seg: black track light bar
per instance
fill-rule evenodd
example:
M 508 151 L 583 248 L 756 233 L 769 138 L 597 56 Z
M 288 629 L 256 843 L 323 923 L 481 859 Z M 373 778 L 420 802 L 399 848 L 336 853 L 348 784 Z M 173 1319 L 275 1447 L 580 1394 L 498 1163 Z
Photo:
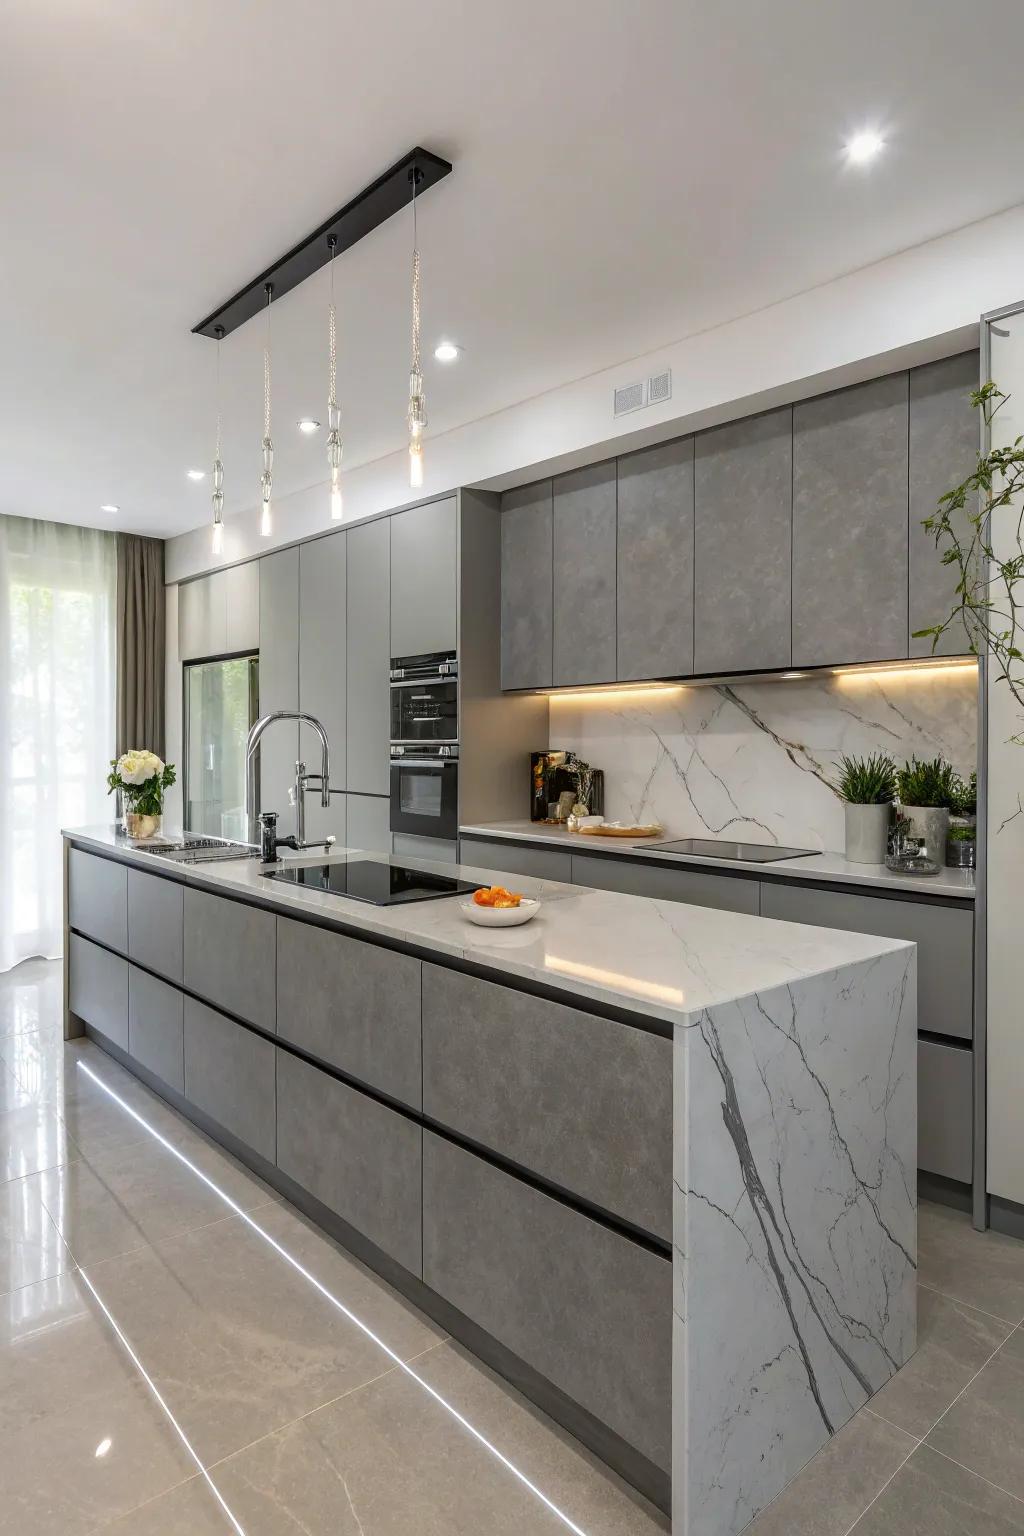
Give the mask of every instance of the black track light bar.
M 417 198 L 452 172 L 451 163 L 417 146 L 357 195 L 338 212 L 194 327 L 192 332 L 216 339 L 226 336 L 265 309 L 269 292 L 275 302 L 307 279 L 328 262 L 333 252 L 340 255 L 400 210 L 410 205 L 414 182 Z

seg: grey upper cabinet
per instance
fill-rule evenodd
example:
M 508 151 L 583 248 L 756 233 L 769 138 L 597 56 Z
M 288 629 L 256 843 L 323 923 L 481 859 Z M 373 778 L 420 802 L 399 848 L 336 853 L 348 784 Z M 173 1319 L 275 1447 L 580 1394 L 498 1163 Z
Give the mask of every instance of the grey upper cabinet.
M 455 497 L 409 509 L 388 519 L 390 530 L 390 560 L 391 656 L 407 656 L 456 649 L 457 640 L 457 510 Z
M 289 548 L 259 559 L 260 660 L 259 665 L 259 708 L 261 716 L 278 709 L 298 709 L 299 694 L 299 548 Z M 290 723 L 278 723 L 269 728 L 260 745 L 260 804 L 262 810 L 275 810 L 279 813 L 278 834 L 285 835 L 295 832 L 295 815 L 289 804 L 289 791 L 294 781 L 294 766 L 298 753 L 298 728 Z
M 908 572 L 907 505 L 909 413 L 907 373 L 897 373 L 795 405 L 794 412 L 793 467 L 793 665 L 798 667 L 906 657 L 908 649 Z
M 350 528 L 347 537 L 347 642 L 346 646 L 347 708 L 346 748 L 347 756 L 347 789 L 365 794 L 388 795 L 389 789 L 390 553 L 389 519 L 381 519 Z
M 690 674 L 694 663 L 694 439 L 683 438 L 622 457 L 617 462 L 617 678 L 631 680 Z M 588 550 L 583 544 L 576 556 L 586 562 Z
M 606 682 L 616 677 L 616 466 L 613 460 L 556 477 L 553 483 L 553 684 L 558 685 Z
M 552 685 L 553 590 L 552 585 L 552 481 L 546 480 L 503 493 L 501 507 L 501 685 L 503 689 L 544 687 Z
M 299 708 L 321 720 L 330 742 L 331 785 L 338 792 L 344 791 L 346 772 L 346 660 L 347 534 L 343 529 L 299 546 Z M 305 798 L 306 839 L 335 835 L 342 844 L 345 838 L 344 794 L 335 793 L 329 807 L 323 807 L 319 790 L 311 789 Z M 299 754 L 310 773 L 319 774 L 321 764 L 320 738 L 307 726 L 299 726 Z
M 184 661 L 256 650 L 259 643 L 260 580 L 257 561 L 251 561 L 180 584 L 178 615 L 180 658 Z
M 711 429 L 697 437 L 695 469 L 695 633 L 693 669 L 696 674 L 786 668 L 791 664 L 791 569 L 793 490 L 792 407 Z M 620 461 L 620 520 L 623 499 Z
M 964 480 L 975 464 L 979 450 L 979 412 L 970 407 L 970 391 L 979 385 L 979 355 L 975 350 L 910 370 L 910 571 L 910 633 L 941 622 L 949 616 L 955 600 L 956 567 L 943 566 L 941 556 L 946 544 L 937 550 L 933 534 L 922 528 L 922 520 L 936 511 L 940 497 Z M 958 654 L 970 651 L 965 630 L 960 621 L 938 640 L 937 654 Z M 909 639 L 910 656 L 932 655 L 931 638 Z M 966 510 L 956 515 L 961 533 L 968 530 Z

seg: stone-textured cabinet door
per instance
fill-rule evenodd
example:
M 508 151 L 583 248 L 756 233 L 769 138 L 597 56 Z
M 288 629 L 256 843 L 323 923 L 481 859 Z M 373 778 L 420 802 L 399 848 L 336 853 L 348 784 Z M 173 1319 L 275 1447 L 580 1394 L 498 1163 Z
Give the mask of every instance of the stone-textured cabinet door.
M 172 1089 L 184 1093 L 183 1010 L 184 994 L 177 988 L 162 981 L 133 965 L 129 966 L 128 1011 L 128 1051 L 131 1057 Z
M 260 615 L 259 682 L 259 712 L 261 716 L 280 709 L 298 709 L 299 694 L 299 548 L 291 548 L 259 559 Z M 298 752 L 298 727 L 291 722 L 277 722 L 268 729 L 260 744 L 260 809 L 278 812 L 278 834 L 284 836 L 295 832 L 295 818 L 289 800 Z
M 185 1098 L 220 1126 L 267 1161 L 273 1163 L 276 1151 L 275 1066 L 275 1045 L 191 997 L 184 998 L 184 1066 Z
M 549 479 L 503 493 L 501 507 L 501 684 L 503 689 L 546 687 L 552 684 L 552 629 L 553 621 L 552 550 L 552 483 Z
M 330 744 L 330 783 L 335 790 L 344 791 L 346 771 L 346 531 L 338 531 L 300 546 L 299 605 L 299 708 L 321 720 Z M 334 834 L 342 844 L 345 836 L 344 797 L 336 794 L 329 807 L 323 807 L 319 789 L 311 789 L 305 798 L 305 823 L 307 840 Z M 321 744 L 315 732 L 307 726 L 299 726 L 299 753 L 310 773 L 319 774 L 321 765 Z
M 128 953 L 131 959 L 174 982 L 181 984 L 183 971 L 183 899 L 184 887 L 182 883 L 134 869 L 128 869 Z
M 794 408 L 793 475 L 793 665 L 797 667 L 901 658 L 908 652 L 908 376 L 904 371 L 797 404 Z
M 347 718 L 346 741 L 348 790 L 367 795 L 387 795 L 389 791 L 389 751 L 390 729 L 389 706 L 390 639 L 390 537 L 388 519 L 379 519 L 349 529 L 347 536 Z
M 693 671 L 694 642 L 694 439 L 682 438 L 622 457 L 617 460 L 617 678 L 622 681 L 685 675 Z M 584 561 L 588 558 L 585 547 L 579 554 Z
M 528 847 L 502 841 L 463 836 L 460 841 L 460 858 L 462 863 L 490 874 L 513 874 L 566 883 L 571 883 L 571 855 L 567 852 L 542 846 Z
M 672 867 L 669 860 L 660 865 L 638 863 L 618 856 L 604 857 L 572 853 L 572 883 L 601 889 L 755 915 L 760 911 L 760 881 L 735 875 L 721 875 L 704 869 Z
M 184 987 L 190 991 L 233 1014 L 273 1032 L 276 1024 L 276 916 L 264 909 L 188 887 L 184 900 Z
M 921 1039 L 918 1044 L 918 1166 L 927 1172 L 966 1183 L 971 1181 L 973 1168 L 973 1052 L 964 1049 Z
M 126 1051 L 129 1043 L 128 1014 L 128 963 L 121 957 L 73 933 L 70 937 L 69 975 L 69 999 L 71 1012 Z
M 670 1467 L 672 1262 L 425 1129 L 423 1133 L 423 1280 L 662 1470 Z
M 78 847 L 69 850 L 68 874 L 69 882 L 69 920 L 70 926 L 121 952 L 126 952 L 128 945 L 127 900 L 127 870 L 125 865 L 86 852 Z
M 979 451 L 980 413 L 970 406 L 970 391 L 979 385 L 979 354 L 975 350 L 910 370 L 910 632 L 937 624 L 948 618 L 955 601 L 956 567 L 943 566 L 941 557 L 946 544 L 936 549 L 934 535 L 922 527 L 922 520 L 936 511 L 940 497 L 963 481 L 974 466 Z M 938 642 L 936 654 L 965 654 L 970 651 L 963 623 L 958 621 Z M 932 655 L 932 638 L 909 639 L 911 657 Z M 960 534 L 969 533 L 966 510 L 956 515 Z
M 786 668 L 791 662 L 792 407 L 785 408 L 715 428 L 697 436 L 695 470 L 695 613 L 694 672 L 698 674 Z
M 391 656 L 408 656 L 456 649 L 457 639 L 457 504 L 454 497 L 408 509 L 390 517 L 390 556 Z
M 345 797 L 346 807 L 346 829 L 345 840 L 348 847 L 361 850 L 385 853 L 391 853 L 390 812 L 390 799 L 379 796 L 349 792 Z
M 616 677 L 616 462 L 608 461 L 556 477 L 553 483 L 553 683 L 559 685 L 608 682 Z

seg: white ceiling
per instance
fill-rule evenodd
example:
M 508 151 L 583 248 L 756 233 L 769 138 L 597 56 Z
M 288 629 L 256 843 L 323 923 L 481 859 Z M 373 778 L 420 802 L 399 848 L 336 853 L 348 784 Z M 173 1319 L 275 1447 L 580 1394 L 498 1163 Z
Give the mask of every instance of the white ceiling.
M 432 434 L 778 300 L 1024 199 L 1024 96 L 1018 88 L 1024 13 L 1020 0 L 858 0 L 857 5 L 794 0 L 716 5 L 703 0 L 517 0 L 404 0 L 128 0 L 0 0 L 0 265 L 4 299 L 0 332 L 0 512 L 171 535 L 207 521 L 210 486 L 184 477 L 212 460 L 214 343 L 190 335 L 191 326 L 418 142 L 454 161 L 455 172 L 420 203 L 425 345 L 450 336 L 466 349 L 458 364 L 426 372 Z M 345 464 L 363 464 L 402 445 L 407 381 L 410 224 L 400 216 L 337 261 Z M 284 494 L 325 478 L 323 433 L 305 440 L 294 427 L 301 414 L 326 418 L 326 273 L 273 307 L 275 490 Z M 227 512 L 256 505 L 260 467 L 262 320 L 230 336 L 222 348 Z M 888 151 L 869 171 L 847 168 L 839 151 L 846 135 L 868 124 L 886 133 Z

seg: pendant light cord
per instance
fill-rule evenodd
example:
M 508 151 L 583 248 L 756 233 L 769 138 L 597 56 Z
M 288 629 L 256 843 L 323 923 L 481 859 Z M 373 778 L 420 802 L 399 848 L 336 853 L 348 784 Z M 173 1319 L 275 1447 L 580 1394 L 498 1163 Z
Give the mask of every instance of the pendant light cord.
M 221 339 L 218 335 L 216 346 L 216 437 L 215 460 L 220 462 L 222 443 L 221 390 Z
M 272 299 L 268 291 L 268 299 L 266 333 L 266 338 L 264 350 L 264 438 L 270 438 L 271 412 L 271 339 L 270 310 Z
M 334 294 L 334 263 L 336 248 L 336 240 L 331 240 L 331 254 L 329 266 L 329 286 L 330 292 L 329 315 L 329 406 L 336 406 L 336 375 L 337 353 L 336 330 L 336 310 Z
M 418 247 L 416 192 L 418 173 L 414 170 L 412 181 L 412 206 L 414 229 L 412 273 L 412 371 L 419 376 L 421 372 L 421 344 L 420 333 L 421 329 L 420 308 L 420 257 Z

